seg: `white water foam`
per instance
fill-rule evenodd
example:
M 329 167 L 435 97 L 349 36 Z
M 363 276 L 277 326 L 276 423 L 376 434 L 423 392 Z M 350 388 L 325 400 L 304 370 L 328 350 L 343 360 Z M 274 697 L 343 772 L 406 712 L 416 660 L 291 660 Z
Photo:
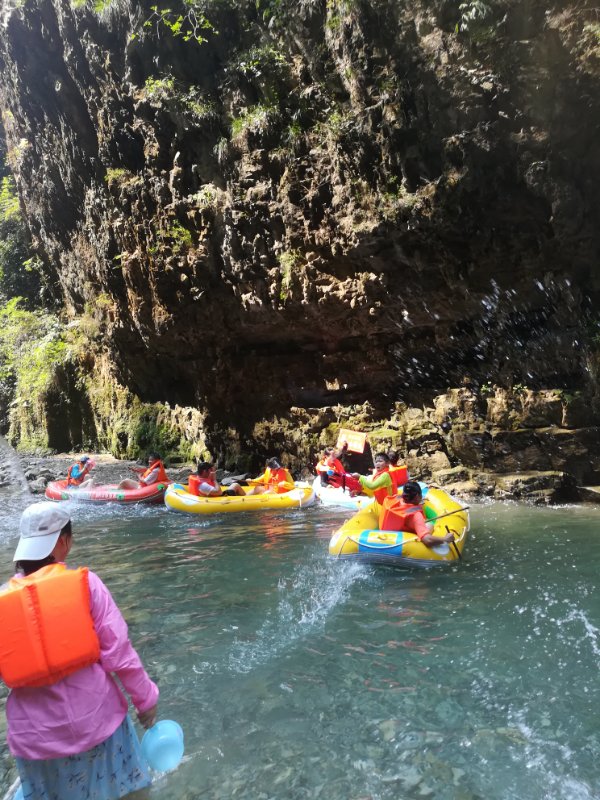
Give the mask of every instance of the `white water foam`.
M 234 641 L 229 658 L 229 669 L 234 672 L 245 673 L 277 656 L 301 638 L 323 626 L 333 610 L 346 599 L 350 587 L 358 580 L 367 578 L 368 574 L 360 564 L 355 563 L 336 564 L 324 563 L 322 570 L 310 565 L 300 566 L 289 580 L 281 579 L 278 584 L 279 598 L 276 608 L 268 614 L 252 642 L 238 640 Z

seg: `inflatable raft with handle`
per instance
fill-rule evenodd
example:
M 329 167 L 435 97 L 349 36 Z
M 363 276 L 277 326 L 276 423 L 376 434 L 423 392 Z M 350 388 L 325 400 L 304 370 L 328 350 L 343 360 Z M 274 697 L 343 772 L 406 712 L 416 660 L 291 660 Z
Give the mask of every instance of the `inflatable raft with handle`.
M 315 495 L 324 505 L 331 506 L 335 506 L 357 510 L 371 506 L 375 498 L 364 495 L 351 496 L 349 492 L 341 487 L 335 487 L 327 485 L 322 485 L 320 477 L 316 477 L 312 484 Z
M 330 506 L 335 506 L 357 510 L 369 507 L 373 504 L 374 500 L 372 493 L 368 494 L 360 494 L 352 496 L 349 489 L 342 484 L 335 486 L 322 484 L 320 477 L 317 477 L 313 482 L 313 489 L 317 498 L 325 505 Z M 403 484 L 408 478 L 408 472 L 404 469 L 401 480 L 398 486 L 398 493 L 401 494 Z M 419 482 L 424 496 L 427 490 L 426 484 Z
M 425 516 L 434 523 L 433 535 L 440 537 L 451 531 L 454 535 L 454 541 L 429 547 L 421 543 L 417 536 L 410 532 L 378 530 L 380 506 L 376 503 L 359 511 L 334 532 L 329 545 L 329 554 L 334 557 L 395 566 L 428 568 L 437 567 L 460 560 L 470 526 L 469 509 L 442 489 L 429 487 L 423 501 Z
M 164 502 L 169 510 L 193 514 L 204 514 L 249 511 L 257 511 L 269 509 L 294 509 L 308 506 L 314 503 L 315 497 L 312 487 L 307 484 L 297 483 L 294 489 L 281 494 L 269 493 L 245 496 L 240 495 L 226 496 L 200 497 L 189 493 L 187 485 L 175 483 L 170 485 L 165 493 Z M 246 491 L 250 491 L 252 487 L 243 487 Z
M 57 501 L 68 501 L 97 504 L 114 503 L 125 505 L 144 503 L 162 503 L 168 483 L 160 482 L 134 489 L 127 489 L 119 488 L 117 484 L 100 484 L 87 487 L 67 486 L 67 480 L 51 481 L 46 487 L 45 494 L 47 499 Z

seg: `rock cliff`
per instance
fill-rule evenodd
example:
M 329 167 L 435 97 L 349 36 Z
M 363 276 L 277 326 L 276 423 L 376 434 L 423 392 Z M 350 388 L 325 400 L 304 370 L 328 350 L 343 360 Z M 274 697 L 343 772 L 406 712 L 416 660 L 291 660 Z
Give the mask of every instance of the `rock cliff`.
M 202 0 L 165 7 L 122 0 L 72 5 L 65 0 L 26 0 L 12 8 L 5 2 L 0 43 L 0 99 L 10 159 L 32 235 L 56 295 L 75 320 L 93 312 L 102 322 L 87 365 L 109 364 L 115 381 L 143 401 L 199 410 L 201 421 L 194 433 L 213 454 L 233 458 L 248 450 L 259 456 L 280 443 L 298 463 L 308 455 L 296 432 L 315 444 L 328 425 L 362 417 L 356 410 L 370 404 L 363 426 L 387 431 L 380 441 L 398 443 L 410 454 L 410 436 L 397 441 L 392 422 L 399 409 L 421 408 L 436 444 L 421 430 L 414 458 L 443 451 L 437 471 L 464 465 L 478 472 L 561 471 L 561 438 L 552 431 L 588 430 L 578 438 L 577 466 L 567 470 L 574 482 L 594 483 L 600 474 L 583 453 L 597 440 L 598 260 L 600 233 L 596 188 L 600 174 L 600 28 L 592 2 L 409 0 Z M 480 408 L 471 420 L 460 402 L 445 406 L 466 392 Z M 579 412 L 570 421 L 560 392 L 579 399 Z M 522 398 L 544 407 L 537 417 Z M 439 425 L 455 421 L 449 436 Z

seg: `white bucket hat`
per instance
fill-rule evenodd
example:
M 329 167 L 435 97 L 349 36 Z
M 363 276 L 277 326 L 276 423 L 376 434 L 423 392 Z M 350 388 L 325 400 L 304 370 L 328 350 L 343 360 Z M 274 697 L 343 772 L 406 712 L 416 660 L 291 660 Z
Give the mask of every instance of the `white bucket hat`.
M 34 561 L 43 559 L 51 553 L 59 537 L 61 531 L 70 520 L 70 515 L 63 505 L 50 502 L 40 502 L 28 506 L 22 514 L 20 522 L 20 538 L 12 561 L 30 560 Z

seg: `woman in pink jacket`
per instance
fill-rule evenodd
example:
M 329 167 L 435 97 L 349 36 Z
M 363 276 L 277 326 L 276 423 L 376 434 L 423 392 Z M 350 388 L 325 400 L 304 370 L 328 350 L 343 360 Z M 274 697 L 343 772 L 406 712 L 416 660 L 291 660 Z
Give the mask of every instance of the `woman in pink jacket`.
M 70 517 L 63 505 L 44 502 L 28 506 L 20 521 L 20 538 L 14 557 L 18 573 L 0 592 L 0 676 L 12 688 L 6 704 L 9 749 L 16 759 L 25 800 L 117 800 L 150 784 L 150 778 L 131 719 L 127 714 L 128 703 L 113 675 L 117 677 L 136 708 L 139 721 L 145 728 L 154 725 L 159 689 L 148 676 L 128 638 L 127 625 L 104 583 L 87 569 L 67 570 L 63 563 L 71 548 L 72 538 Z M 36 628 L 42 641 L 47 636 L 48 644 L 42 648 L 30 642 L 23 629 Z M 21 627 L 14 622 L 16 609 L 25 608 L 24 616 L 30 616 Z M 28 593 L 36 602 L 23 603 L 19 591 Z

